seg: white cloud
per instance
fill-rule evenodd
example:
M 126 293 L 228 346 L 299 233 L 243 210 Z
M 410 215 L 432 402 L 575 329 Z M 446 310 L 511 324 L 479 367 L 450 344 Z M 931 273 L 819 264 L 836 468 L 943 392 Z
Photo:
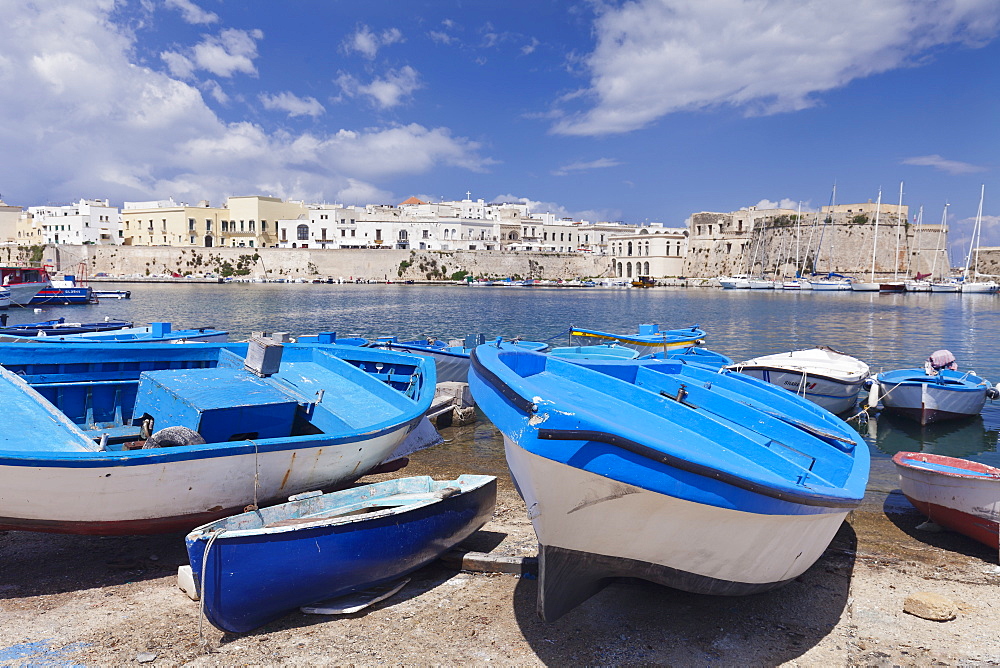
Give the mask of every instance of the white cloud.
M 534 52 L 541 42 L 536 38 L 532 37 L 529 42 L 529 43 L 521 47 L 521 53 L 524 55 L 529 55 Z
M 167 51 L 160 54 L 161 58 L 167 66 L 169 71 L 173 76 L 185 79 L 192 77 L 196 68 L 194 63 L 188 58 L 180 53 Z
M 850 81 L 915 63 L 934 47 L 955 43 L 978 47 L 996 35 L 1000 22 L 1000 5 L 994 0 L 940 0 L 930 3 L 919 0 L 836 0 L 636 0 L 632 2 L 604 4 L 595 24 L 598 45 L 585 61 L 591 76 L 585 99 L 591 108 L 568 114 L 553 126 L 555 133 L 590 135 L 627 132 L 647 125 L 669 113 L 725 105 L 741 109 L 748 114 L 767 114 L 800 110 L 817 104 L 814 95 L 846 85 Z
M 901 161 L 901 164 L 917 166 L 928 166 L 952 174 L 964 174 L 985 171 L 985 168 L 968 163 L 946 159 L 939 155 L 935 154 L 931 155 L 919 156 L 907 158 Z
M 800 206 L 803 213 L 816 211 L 811 207 L 811 201 L 804 201 L 794 200 L 790 198 L 784 198 L 778 201 L 772 201 L 767 199 L 763 199 L 757 202 L 754 206 L 758 209 L 784 209 L 797 210 Z
M 508 194 L 494 196 L 490 201 L 496 203 L 519 203 L 527 205 L 530 213 L 550 213 L 560 218 L 569 218 L 588 222 L 621 220 L 622 212 L 618 209 L 592 209 L 571 211 L 564 206 L 555 202 L 540 201 L 508 193 Z
M 165 5 L 170 8 L 180 10 L 183 20 L 190 24 L 208 24 L 217 22 L 219 19 L 218 15 L 212 12 L 204 10 L 189 0 L 165 0 Z
M 618 166 L 622 164 L 620 161 L 608 158 L 600 158 L 595 160 L 586 162 L 580 161 L 565 165 L 552 172 L 553 175 L 562 176 L 566 175 L 572 172 L 587 171 L 595 169 L 600 169 Z
M 324 107 L 313 97 L 302 98 L 286 91 L 273 95 L 261 94 L 259 98 L 266 109 L 273 110 L 281 110 L 287 112 L 290 117 L 301 116 L 306 116 L 318 117 L 325 112 Z
M 402 33 L 398 28 L 391 28 L 375 34 L 368 25 L 361 25 L 356 31 L 345 40 L 343 47 L 346 52 L 357 52 L 369 59 L 374 59 L 380 48 L 404 41 Z
M 451 134 L 447 128 L 430 128 L 415 124 L 324 133 L 267 132 L 253 122 L 224 122 L 208 107 L 201 91 L 194 85 L 134 62 L 134 36 L 111 19 L 115 4 L 106 0 L 77 0 L 72 3 L 16 3 L 9 6 L 5 17 L 8 29 L 0 62 L 0 143 L 10 155 L 32 155 L 30 161 L 8 161 L 0 165 L 0 179 L 6 196 L 28 204 L 76 200 L 80 197 L 107 197 L 113 201 L 161 199 L 169 196 L 188 201 L 204 199 L 221 202 L 228 193 L 256 193 L 326 202 L 342 193 L 377 193 L 380 200 L 390 201 L 376 183 L 380 179 L 427 172 L 442 165 L 482 171 L 492 161 L 481 157 L 479 144 Z M 215 81 L 200 83 L 208 95 L 226 99 Z M 239 67 L 218 67 L 221 73 L 240 71 Z
M 377 77 L 367 84 L 363 84 L 349 74 L 342 74 L 335 80 L 347 96 L 353 97 L 361 95 L 369 97 L 380 108 L 390 108 L 400 104 L 416 90 L 422 87 L 417 71 L 408 65 L 396 70 L 390 70 L 382 77 Z
M 253 61 L 258 56 L 256 42 L 264 37 L 260 30 L 223 29 L 218 36 L 206 36 L 202 42 L 193 48 L 193 59 L 199 68 L 206 70 L 217 76 L 229 77 L 238 72 L 253 75 L 257 73 Z

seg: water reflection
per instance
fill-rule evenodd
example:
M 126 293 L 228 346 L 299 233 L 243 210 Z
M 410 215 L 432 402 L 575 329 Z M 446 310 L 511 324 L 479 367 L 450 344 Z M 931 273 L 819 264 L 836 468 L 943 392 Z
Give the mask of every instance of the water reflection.
M 982 416 L 976 416 L 961 420 L 944 421 L 923 426 L 914 421 L 895 415 L 884 413 L 869 421 L 869 439 L 882 455 L 891 456 L 901 451 L 914 451 L 961 458 L 975 457 L 983 461 L 997 458 L 998 430 L 988 428 Z

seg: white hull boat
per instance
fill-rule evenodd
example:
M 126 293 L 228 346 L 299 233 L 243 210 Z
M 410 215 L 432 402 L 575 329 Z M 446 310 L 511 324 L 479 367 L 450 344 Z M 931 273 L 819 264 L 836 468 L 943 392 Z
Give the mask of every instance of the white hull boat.
M 776 385 L 806 398 L 833 413 L 842 413 L 854 407 L 863 384 L 870 375 L 870 369 L 866 363 L 827 347 L 808 349 L 758 357 L 732 365 L 728 368 Z
M 857 292 L 879 292 L 880 288 L 880 284 L 871 282 L 852 282 L 850 289 Z
M 964 418 L 980 414 L 987 399 L 997 398 L 997 389 L 988 381 L 974 374 L 944 369 L 933 375 L 925 373 L 924 369 L 901 369 L 878 374 L 876 381 L 878 385 L 875 391 L 879 394 L 884 409 L 910 418 L 923 425 L 942 420 Z

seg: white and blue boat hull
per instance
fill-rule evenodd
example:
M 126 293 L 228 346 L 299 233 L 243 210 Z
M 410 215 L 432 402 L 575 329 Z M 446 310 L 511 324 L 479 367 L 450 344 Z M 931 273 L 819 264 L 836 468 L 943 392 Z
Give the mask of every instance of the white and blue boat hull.
M 497 486 L 493 476 L 464 475 L 453 481 L 434 481 L 427 477 L 398 479 L 306 498 L 224 519 L 195 529 L 186 538 L 193 580 L 201 598 L 206 619 L 222 630 L 240 633 L 256 628 L 299 608 L 396 580 L 429 563 L 474 533 L 493 516 Z
M 868 451 L 858 434 L 842 421 L 814 404 L 751 377 L 682 360 L 570 361 L 481 345 L 474 354 L 469 383 L 478 405 L 504 434 L 508 465 L 540 542 L 539 615 L 554 621 L 618 576 L 636 577 L 696 593 L 734 595 L 764 591 L 789 581 L 809 568 L 828 545 L 849 511 L 860 503 L 868 473 Z

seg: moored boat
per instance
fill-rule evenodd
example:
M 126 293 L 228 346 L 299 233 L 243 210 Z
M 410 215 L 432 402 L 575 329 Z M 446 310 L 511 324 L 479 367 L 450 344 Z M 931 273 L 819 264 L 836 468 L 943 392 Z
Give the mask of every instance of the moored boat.
M 51 282 L 47 270 L 43 267 L 0 266 L 0 285 L 10 291 L 10 303 L 14 305 L 27 305 L 39 291 L 50 286 Z
M 191 581 L 201 597 L 206 618 L 221 630 L 239 633 L 249 631 L 297 609 L 343 595 L 392 582 L 429 563 L 482 527 L 493 515 L 497 483 L 493 476 L 463 475 L 454 480 L 435 481 L 425 476 L 368 484 L 327 494 L 301 494 L 286 503 L 247 512 L 198 527 L 186 536 Z
M 29 337 L 89 333 L 118 330 L 132 327 L 134 323 L 127 321 L 106 320 L 102 322 L 86 323 L 66 322 L 65 318 L 60 318 L 41 322 L 29 323 L 0 327 L 0 336 Z
M 436 365 L 438 383 L 467 381 L 470 354 L 475 346 L 485 343 L 486 335 L 481 333 L 477 335 L 468 335 L 463 339 L 454 339 L 446 342 L 439 339 L 429 338 L 422 340 L 400 341 L 394 336 L 379 337 L 368 344 L 372 348 L 400 351 L 433 359 Z M 532 350 L 541 350 L 547 348 L 547 344 L 539 342 L 517 340 L 517 345 Z
M 869 366 L 862 361 L 826 346 L 762 356 L 733 364 L 728 368 L 763 380 L 805 397 L 833 413 L 842 413 L 854 407 L 863 384 L 870 375 Z
M 64 333 L 55 328 L 51 331 L 42 330 L 23 337 L 15 334 L 0 334 L 0 341 L 13 342 L 54 344 L 139 343 L 173 342 L 177 343 L 198 342 L 225 342 L 228 338 L 228 332 L 207 327 L 191 328 L 174 330 L 170 322 L 155 322 L 146 326 L 102 329 L 70 333 Z
M 681 350 L 703 344 L 706 333 L 697 325 L 687 328 L 668 330 L 662 330 L 658 324 L 639 324 L 638 335 L 624 335 L 583 328 L 572 327 L 570 331 L 570 338 L 576 342 L 586 345 L 597 343 L 613 343 L 632 348 L 644 354 L 648 354 L 661 351 Z
M 427 360 L 409 355 L 354 347 L 260 342 L 198 345 L 147 344 L 0 344 L 0 393 L 8 427 L 0 432 L 0 528 L 86 534 L 142 534 L 182 530 L 241 511 L 248 504 L 263 505 L 300 492 L 350 483 L 386 459 L 416 425 L 429 407 L 434 393 L 434 368 Z
M 469 383 L 479 406 L 503 433 L 508 466 L 529 511 L 539 542 L 539 615 L 550 622 L 588 598 L 616 576 L 635 577 L 698 593 L 736 595 L 760 592 L 790 581 L 809 568 L 826 548 L 849 510 L 860 503 L 868 476 L 869 456 L 866 444 L 847 424 L 817 406 L 751 377 L 676 360 L 570 361 L 504 346 L 483 345 L 474 351 Z
M 923 514 L 935 523 L 966 535 L 996 550 L 1000 533 L 1000 469 L 968 460 L 926 453 L 900 452 L 892 457 L 900 477 L 900 487 L 905 497 Z
M 948 369 L 941 369 L 929 374 L 926 369 L 901 369 L 879 373 L 876 377 L 878 395 L 885 410 L 905 416 L 923 425 L 942 420 L 958 419 L 980 414 L 987 399 L 998 398 L 997 389 L 988 381 L 972 373 Z

